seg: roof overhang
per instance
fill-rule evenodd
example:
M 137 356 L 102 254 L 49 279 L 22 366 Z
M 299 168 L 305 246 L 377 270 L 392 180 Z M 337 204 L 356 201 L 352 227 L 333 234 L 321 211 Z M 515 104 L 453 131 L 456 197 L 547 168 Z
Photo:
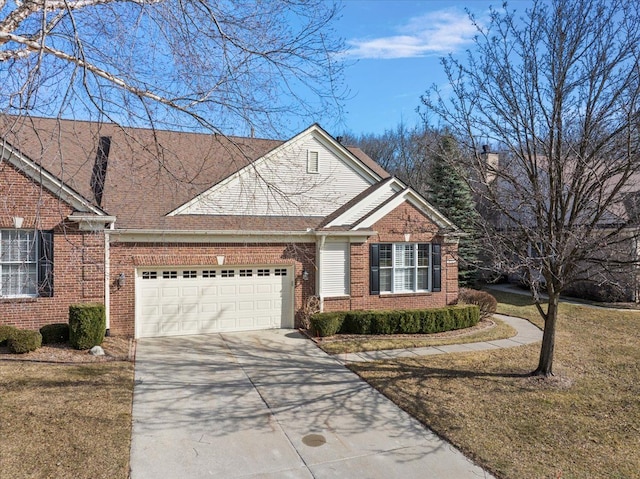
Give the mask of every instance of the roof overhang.
M 304 231 L 253 231 L 231 230 L 172 230 L 150 229 L 114 229 L 109 232 L 111 242 L 118 242 L 129 243 L 134 242 L 157 243 L 284 243 L 315 243 L 320 239 L 333 238 L 350 238 L 352 242 L 363 242 L 377 233 L 371 230 L 327 231 L 309 229 Z

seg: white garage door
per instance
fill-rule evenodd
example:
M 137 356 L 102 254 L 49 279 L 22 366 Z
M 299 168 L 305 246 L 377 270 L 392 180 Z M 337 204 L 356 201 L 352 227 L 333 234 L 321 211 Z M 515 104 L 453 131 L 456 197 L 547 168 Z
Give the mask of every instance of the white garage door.
M 261 266 L 257 267 L 214 267 L 210 268 L 174 267 L 138 269 L 136 280 L 136 337 L 150 337 L 278 328 L 293 328 L 293 278 L 290 268 L 285 267 Z

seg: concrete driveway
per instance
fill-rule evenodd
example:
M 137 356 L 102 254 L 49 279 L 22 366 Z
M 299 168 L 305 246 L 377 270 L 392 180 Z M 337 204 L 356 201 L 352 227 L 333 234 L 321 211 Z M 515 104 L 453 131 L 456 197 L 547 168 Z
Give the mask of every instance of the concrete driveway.
M 136 355 L 131 462 L 131 478 L 308 478 L 474 478 L 491 476 L 405 413 L 343 366 L 292 330 L 264 331 L 139 340 Z

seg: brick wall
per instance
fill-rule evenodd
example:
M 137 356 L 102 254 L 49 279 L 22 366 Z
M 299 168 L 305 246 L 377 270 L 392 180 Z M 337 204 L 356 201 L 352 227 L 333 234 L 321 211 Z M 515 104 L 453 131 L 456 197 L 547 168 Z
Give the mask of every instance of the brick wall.
M 68 308 L 70 304 L 80 302 L 104 302 L 104 233 L 79 232 L 76 225 L 67 223 L 64 219 L 73 212 L 72 208 L 6 163 L 0 163 L 0 228 L 13 229 L 13 216 L 25 218 L 21 229 L 31 229 L 54 230 L 54 296 L 46 298 L 0 298 L 0 324 L 7 324 L 26 329 L 37 329 L 46 324 L 61 322 L 68 323 Z
M 323 311 L 382 309 L 412 309 L 440 307 L 457 302 L 458 295 L 457 244 L 445 242 L 443 237 L 438 236 L 438 227 L 423 215 L 419 210 L 408 203 L 404 203 L 375 224 L 371 229 L 378 233 L 362 244 L 351 244 L 350 260 L 351 264 L 351 295 L 347 298 L 325 298 Z M 442 292 L 422 293 L 374 295 L 369 295 L 369 244 L 383 242 L 442 242 L 441 266 L 442 270 Z
M 114 280 L 110 287 L 110 303 L 111 333 L 115 335 L 133 336 L 135 332 L 135 272 L 137 267 L 146 266 L 217 266 L 217 255 L 225 255 L 224 266 L 256 265 L 254 264 L 293 266 L 295 286 L 294 291 L 294 309 L 296 316 L 296 326 L 300 320 L 300 311 L 307 299 L 315 290 L 315 244 L 292 244 L 227 243 L 221 244 L 195 243 L 133 243 L 115 242 L 110 245 L 111 278 L 115 279 L 120 272 L 125 274 L 125 285 L 118 289 Z M 302 273 L 305 269 L 310 272 L 309 280 L 302 281 Z

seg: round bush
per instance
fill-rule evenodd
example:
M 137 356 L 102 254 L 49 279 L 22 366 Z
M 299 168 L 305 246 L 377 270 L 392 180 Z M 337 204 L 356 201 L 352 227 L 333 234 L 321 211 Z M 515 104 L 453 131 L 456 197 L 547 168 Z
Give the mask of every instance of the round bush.
M 77 304 L 69 306 L 69 342 L 75 348 L 81 350 L 88 349 L 101 344 L 104 338 L 106 330 L 106 321 L 105 308 L 103 304 L 93 303 Z
M 480 316 L 483 320 L 491 317 L 496 312 L 497 306 L 497 301 L 493 295 L 485 291 L 474 290 L 472 289 L 462 288 L 459 292 L 459 301 L 466 304 L 477 305 L 480 309 Z
M 17 331 L 19 331 L 19 329 L 13 326 L 5 325 L 0 325 L 0 345 L 2 345 L 6 344 L 9 338 Z
M 38 349 L 42 344 L 42 336 L 38 331 L 24 330 L 18 330 L 12 333 L 7 342 L 10 352 L 18 354 L 23 354 Z
M 55 323 L 46 325 L 39 329 L 42 336 L 42 340 L 43 344 L 66 343 L 69 339 L 69 325 L 66 323 Z

